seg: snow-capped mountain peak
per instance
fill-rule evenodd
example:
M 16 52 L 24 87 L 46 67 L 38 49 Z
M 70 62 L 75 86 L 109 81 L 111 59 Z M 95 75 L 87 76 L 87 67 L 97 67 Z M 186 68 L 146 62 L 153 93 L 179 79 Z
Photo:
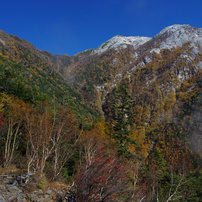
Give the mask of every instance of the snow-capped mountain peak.
M 110 39 L 106 42 L 102 44 L 99 48 L 94 51 L 93 53 L 97 53 L 100 54 L 107 50 L 112 48 L 116 50 L 118 50 L 120 48 L 126 48 L 128 44 L 129 45 L 132 45 L 134 48 L 135 49 L 137 48 L 144 43 L 150 40 L 152 38 L 148 37 L 132 36 L 127 37 L 118 35 Z
M 198 44 L 202 47 L 202 28 L 195 28 L 187 24 L 182 25 L 180 24 L 174 24 L 176 25 L 169 26 L 165 28 L 154 37 L 152 38 L 148 37 L 132 36 L 127 36 L 129 37 L 118 35 L 113 37 L 104 43 L 99 47 L 92 52 L 92 55 L 96 53 L 100 54 L 106 51 L 106 50 L 113 49 L 118 50 L 122 48 L 125 48 L 129 45 L 131 45 L 136 49 L 147 42 L 151 40 L 154 41 L 158 38 L 158 42 L 154 44 L 159 44 L 158 46 L 154 47 L 149 51 L 151 52 L 155 52 L 159 53 L 161 49 L 170 49 L 174 47 L 182 46 L 183 44 L 187 42 L 191 42 L 191 46 L 195 48 L 192 50 L 196 53 L 199 51 L 195 45 Z
M 184 30 L 188 28 L 191 28 L 191 26 L 187 24 L 182 25 L 180 24 L 176 24 L 166 27 L 161 31 L 157 34 L 157 36 L 161 35 L 165 33 L 167 33 L 171 34 L 175 32 L 180 30 Z
M 202 28 L 197 28 L 197 29 L 188 25 L 181 25 L 177 24 L 165 28 L 152 39 L 157 39 L 157 38 L 162 36 L 165 37 L 161 43 L 160 44 L 158 48 L 155 48 L 150 51 L 159 53 L 161 49 L 170 49 L 174 47 L 181 47 L 184 43 L 189 42 L 191 42 L 191 46 L 195 48 L 192 50 L 196 53 L 199 51 L 195 45 L 196 44 L 200 44 L 198 45 L 202 46 Z

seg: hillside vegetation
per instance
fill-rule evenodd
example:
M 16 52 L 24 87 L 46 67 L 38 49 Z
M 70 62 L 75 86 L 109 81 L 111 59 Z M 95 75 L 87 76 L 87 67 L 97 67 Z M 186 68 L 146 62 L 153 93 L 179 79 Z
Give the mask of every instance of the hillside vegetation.
M 90 50 L 71 57 L 67 55 L 61 56 L 53 55 L 45 51 L 40 51 L 28 42 L 15 36 L 0 32 L 0 163 L 0 175 L 11 172 L 10 168 L 15 166 L 17 175 L 24 173 L 33 173 L 36 177 L 28 178 L 19 186 L 27 185 L 29 193 L 36 189 L 47 190 L 55 180 L 66 183 L 75 195 L 77 201 L 166 201 L 201 201 L 202 177 L 201 165 L 202 161 L 201 138 L 201 82 L 202 74 L 201 69 L 202 53 L 200 44 L 195 41 L 188 41 L 179 46 L 166 49 L 164 42 L 171 38 L 173 27 L 165 30 L 151 40 L 147 40 L 136 49 L 130 44 L 125 48 L 108 49 L 100 53 Z M 186 26 L 186 30 L 197 31 Z

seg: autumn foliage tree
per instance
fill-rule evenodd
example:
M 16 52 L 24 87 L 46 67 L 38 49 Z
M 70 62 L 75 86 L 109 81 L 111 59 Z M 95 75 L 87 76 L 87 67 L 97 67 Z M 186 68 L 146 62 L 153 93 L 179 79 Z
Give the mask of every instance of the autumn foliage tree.
M 111 138 L 110 136 L 112 131 L 112 127 L 107 124 L 104 120 L 103 118 L 99 119 L 97 121 L 94 125 L 90 130 L 82 131 L 79 142 L 82 155 L 82 157 L 85 161 L 87 165 L 91 165 L 92 161 L 92 160 L 101 146 L 101 145 L 106 147 L 105 148 L 109 150 L 109 152 L 115 147 L 114 143 Z
M 47 159 L 52 159 L 53 164 L 53 174 L 52 179 L 55 179 L 60 173 L 64 165 L 67 161 L 73 154 L 73 146 L 78 137 L 76 137 L 77 131 L 77 125 L 75 117 L 70 108 L 71 107 L 65 106 L 67 107 L 55 106 L 52 110 L 49 103 L 44 102 L 39 108 L 40 111 L 33 109 L 26 113 L 26 118 L 27 140 L 27 149 L 28 169 L 32 167 L 41 172 L 43 172 Z
M 115 157 L 111 155 L 108 155 L 101 146 L 97 152 L 91 160 L 91 164 L 89 166 L 85 160 L 81 165 L 75 177 L 75 185 L 77 196 L 78 201 L 107 201 L 115 201 L 122 198 L 123 199 L 129 197 L 129 183 L 128 168 L 126 164 Z
M 62 169 L 67 161 L 71 158 L 74 152 L 74 147 L 79 139 L 81 131 L 80 133 L 78 130 L 76 118 L 71 109 L 68 105 L 64 107 L 59 106 L 54 109 L 54 115 L 53 126 L 52 137 L 51 139 L 54 146 L 52 157 L 53 159 L 53 179 L 57 179 L 55 178 L 61 173 Z
M 21 100 L 19 100 L 11 96 L 5 95 L 7 94 L 2 94 L 0 100 L 1 98 L 0 102 L 2 103 L 2 109 L 1 109 L 4 116 L 3 119 L 3 124 L 0 125 L 5 125 L 4 136 L 3 134 L 4 144 L 4 164 L 3 162 L 4 167 L 5 167 L 12 163 L 12 162 L 14 155 L 16 143 L 16 140 L 19 139 L 21 134 L 22 134 L 21 130 L 23 126 L 24 118 L 24 113 L 26 110 L 26 104 Z
M 48 103 L 43 103 L 43 107 L 41 106 L 40 112 L 34 109 L 27 113 L 26 115 L 27 143 L 27 157 L 31 162 L 35 164 L 34 167 L 37 171 L 43 172 L 45 165 L 46 161 L 50 156 L 53 151 L 54 147 L 54 146 L 51 141 L 52 136 L 52 114 L 48 105 Z

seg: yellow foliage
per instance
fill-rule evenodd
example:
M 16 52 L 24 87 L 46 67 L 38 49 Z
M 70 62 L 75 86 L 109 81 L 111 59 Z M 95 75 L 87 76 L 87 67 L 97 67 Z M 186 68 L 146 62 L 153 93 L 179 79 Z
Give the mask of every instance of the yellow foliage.
M 129 151 L 136 154 L 136 155 L 141 156 L 145 158 L 148 154 L 149 148 L 147 144 L 145 142 L 145 135 L 146 131 L 145 130 L 145 126 L 137 126 L 139 127 L 135 127 L 135 129 L 133 129 L 131 137 L 132 138 L 136 141 L 137 145 L 137 147 L 134 147 L 130 146 Z

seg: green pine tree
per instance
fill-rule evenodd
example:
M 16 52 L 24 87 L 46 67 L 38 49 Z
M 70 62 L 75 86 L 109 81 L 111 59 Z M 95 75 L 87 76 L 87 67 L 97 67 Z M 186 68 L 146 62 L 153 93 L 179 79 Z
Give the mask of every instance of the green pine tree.
M 116 92 L 115 95 L 115 101 L 114 106 L 115 114 L 114 121 L 115 119 L 114 130 L 114 138 L 118 147 L 119 155 L 123 156 L 128 157 L 132 155 L 129 151 L 128 148 L 129 144 L 133 144 L 135 146 L 136 143 L 135 140 L 130 137 L 131 135 L 130 126 L 132 123 L 131 109 L 133 104 L 133 101 L 131 96 L 129 95 L 124 86 L 120 86 Z

